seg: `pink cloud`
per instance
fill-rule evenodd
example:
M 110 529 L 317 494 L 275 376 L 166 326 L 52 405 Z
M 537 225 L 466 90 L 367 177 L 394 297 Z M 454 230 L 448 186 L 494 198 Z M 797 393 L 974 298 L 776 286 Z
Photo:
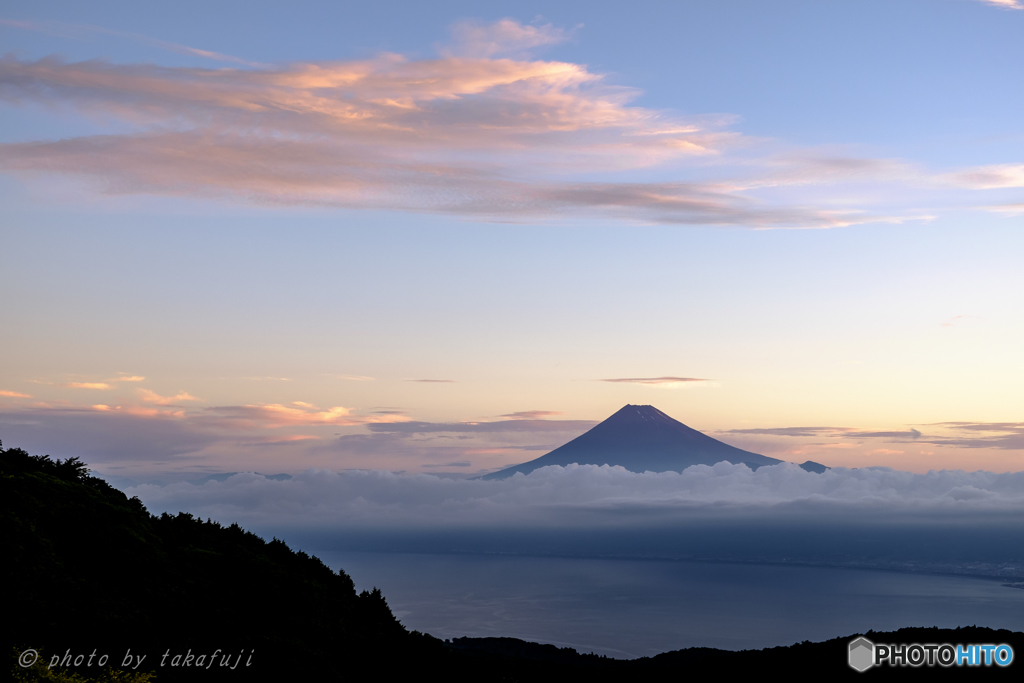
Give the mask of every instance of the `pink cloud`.
M 528 411 L 522 411 L 501 415 L 501 417 L 506 417 L 511 419 L 524 420 L 535 420 L 564 414 L 560 411 L 536 410 L 530 410 Z
M 1024 5 L 1018 0 L 979 0 L 984 3 L 1006 9 L 1024 10 Z
M 60 37 L 87 38 L 95 35 L 116 36 L 179 54 L 201 57 L 207 59 L 250 66 L 262 66 L 253 62 L 232 56 L 161 40 L 135 33 L 117 31 L 96 26 L 50 22 L 19 21 L 0 19 L 0 24 L 13 27 Z
M 287 445 L 292 445 L 299 444 L 310 441 L 319 441 L 322 437 L 310 435 L 292 435 L 283 437 L 269 438 L 263 438 L 243 444 L 249 446 L 264 446 Z
M 131 132 L 1 145 L 0 169 L 29 176 L 59 174 L 77 177 L 104 193 L 206 197 L 259 203 L 433 212 L 504 221 L 593 218 L 635 222 L 770 227 L 827 227 L 922 218 L 857 206 L 844 209 L 842 201 L 764 197 L 781 186 L 817 186 L 846 182 L 919 182 L 921 174 L 898 162 L 867 159 L 838 159 L 805 152 L 780 156 L 761 142 L 728 130 L 726 117 L 690 119 L 633 105 L 638 90 L 613 84 L 581 64 L 532 58 L 529 51 L 567 41 L 570 33 L 550 25 L 531 26 L 504 19 L 489 25 L 467 22 L 454 26 L 454 43 L 436 58 L 413 60 L 392 53 L 365 60 L 209 69 L 85 61 L 0 59 L 0 98 L 11 104 L 38 103 L 63 105 L 121 120 Z M 625 182 L 622 172 L 665 166 L 678 179 L 680 166 L 733 177 L 699 181 Z M 1005 187 L 1016 166 L 976 172 L 968 187 Z M 231 61 L 232 57 L 156 41 L 164 48 Z
M 999 189 L 1024 187 L 1024 164 L 998 164 L 969 168 L 946 176 L 949 181 L 959 186 L 975 189 Z
M 692 383 L 712 382 L 712 380 L 707 379 L 684 377 L 666 376 L 660 377 L 636 378 L 622 378 L 602 379 L 597 381 L 613 383 L 624 383 L 648 385 L 670 386 L 677 386 Z
M 104 404 L 91 405 L 92 410 L 100 412 L 110 412 L 137 417 L 150 418 L 183 418 L 187 415 L 183 410 L 171 411 L 139 406 L 111 406 Z
M 172 405 L 184 401 L 201 401 L 202 399 L 197 398 L 183 391 L 173 396 L 162 396 L 148 389 L 139 389 L 139 393 L 144 402 L 159 405 Z
M 6 390 L 0 391 L 0 396 L 16 398 L 32 398 L 32 396 L 27 394 Z
M 461 22 L 455 25 L 452 30 L 455 45 L 445 51 L 451 54 L 480 58 L 488 58 L 497 55 L 523 55 L 537 48 L 551 46 L 568 40 L 571 33 L 550 24 L 539 26 L 524 25 L 514 20 L 506 18 L 491 24 L 485 24 L 478 22 Z
M 738 193 L 760 183 L 604 182 L 578 180 L 580 174 L 608 173 L 713 158 L 750 142 L 724 128 L 724 119 L 689 120 L 629 104 L 639 91 L 615 85 L 579 64 L 531 59 L 524 52 L 566 40 L 568 33 L 550 26 L 528 26 L 506 19 L 491 25 L 466 23 L 455 26 L 456 45 L 437 59 L 411 60 L 390 53 L 364 61 L 303 63 L 244 69 L 168 68 L 141 64 L 119 65 L 93 60 L 71 64 L 52 57 L 36 61 L 0 59 L 0 97 L 11 103 L 60 103 L 118 118 L 135 128 L 131 133 L 3 145 L 3 169 L 12 172 L 73 175 L 92 183 L 102 192 L 201 196 L 290 205 L 299 204 L 441 212 L 504 220 L 541 220 L 582 215 L 649 222 L 773 226 L 830 227 L 877 219 L 862 212 L 769 205 Z M 494 56 L 515 53 L 515 59 Z
M 111 388 L 110 384 L 103 382 L 70 382 L 64 385 L 65 386 L 71 388 L 77 388 L 101 390 L 107 390 Z
M 289 405 L 273 404 L 211 407 L 204 411 L 205 421 L 219 423 L 226 426 L 232 424 L 247 428 L 258 427 L 275 428 L 293 426 L 339 425 L 338 426 L 401 422 L 409 421 L 407 417 L 395 414 L 377 414 L 366 416 L 352 415 L 352 409 L 340 406 L 323 409 L 304 402 L 293 402 Z
M 301 426 L 351 426 L 407 422 L 410 418 L 395 411 L 380 411 L 365 415 L 353 415 L 353 409 L 341 406 L 321 408 L 309 403 L 297 401 L 286 404 L 269 404 L 234 406 L 216 406 L 194 409 L 173 405 L 178 401 L 201 401 L 183 391 L 176 396 L 166 397 L 141 388 L 139 393 L 148 405 L 121 405 L 97 404 L 83 406 L 66 403 L 56 405 L 41 403 L 35 405 L 32 409 L 59 414 L 77 414 L 93 412 L 113 413 L 143 418 L 174 418 L 190 424 L 193 428 L 209 432 L 218 432 L 224 435 L 251 433 L 256 430 Z M 319 437 L 273 437 L 273 441 L 310 439 Z
M 1007 204 L 982 207 L 985 210 L 995 213 L 1003 214 L 1008 217 L 1014 217 L 1024 215 L 1024 203 L 1015 203 L 1011 204 Z
M 945 327 L 950 327 L 955 325 L 959 321 L 974 318 L 979 318 L 979 316 L 971 315 L 959 315 L 951 318 L 947 321 L 940 324 Z

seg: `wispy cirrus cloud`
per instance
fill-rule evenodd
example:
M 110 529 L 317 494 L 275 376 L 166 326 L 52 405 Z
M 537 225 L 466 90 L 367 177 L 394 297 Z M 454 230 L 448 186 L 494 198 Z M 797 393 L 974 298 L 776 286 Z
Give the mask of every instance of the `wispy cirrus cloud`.
M 976 422 L 942 422 L 931 426 L 948 429 L 955 433 L 951 436 L 929 437 L 925 442 L 940 445 L 952 446 L 962 448 L 991 448 L 1003 450 L 1024 450 L 1024 422 L 1000 422 L 996 423 Z
M 113 36 L 144 44 L 178 54 L 199 57 L 210 60 L 250 66 L 261 66 L 260 64 L 232 56 L 153 38 L 142 34 L 118 31 L 96 26 L 55 22 L 43 22 L 0 19 L 0 24 L 16 28 L 62 37 L 85 39 L 97 36 Z
M 83 381 L 70 381 L 58 382 L 47 380 L 27 380 L 33 383 L 52 386 L 58 386 L 67 388 L 82 389 L 107 390 L 113 389 L 117 383 L 127 382 L 131 383 L 145 381 L 145 376 L 129 375 L 122 373 L 117 376 L 101 380 Z
M 1024 187 L 1024 164 L 1001 164 L 969 168 L 944 176 L 949 182 L 960 187 L 975 189 L 995 189 L 1018 188 Z
M 800 200 L 771 194 L 781 187 L 822 187 L 849 182 L 920 183 L 922 174 L 906 164 L 884 160 L 848 159 L 810 151 L 780 153 L 777 144 L 751 139 L 729 129 L 729 117 L 686 118 L 633 105 L 639 91 L 614 84 L 580 64 L 532 58 L 529 51 L 566 41 L 571 33 L 549 25 L 531 26 L 507 19 L 491 24 L 467 22 L 453 27 L 454 40 L 434 59 L 413 60 L 392 53 L 361 61 L 314 62 L 211 69 L 109 63 L 97 60 L 69 63 L 53 57 L 34 61 L 0 59 L 0 98 L 8 103 L 58 105 L 119 119 L 131 132 L 4 144 L 0 169 L 13 173 L 74 176 L 109 194 L 147 194 L 219 198 L 278 205 L 306 205 L 445 213 L 488 220 L 527 221 L 590 218 L 660 223 L 825 228 L 868 222 L 918 220 L 925 214 L 808 195 Z M 667 180 L 629 182 L 622 173 L 665 166 Z M 981 178 L 1013 171 L 979 171 L 962 181 L 971 187 L 1007 187 Z M 165 48 L 228 61 L 244 60 L 158 41 Z
M 941 323 L 941 326 L 946 327 L 951 327 L 955 325 L 960 321 L 961 321 L 973 318 L 979 318 L 979 316 L 964 314 L 966 315 L 961 315 L 955 316 L 951 318 L 945 322 Z
M 52 58 L 28 63 L 6 57 L 0 64 L 1 93 L 9 102 L 48 101 L 106 113 L 139 125 L 139 133 L 7 146 L 7 168 L 97 174 L 109 192 L 203 193 L 242 193 L 264 201 L 480 212 L 518 196 L 503 212 L 546 211 L 575 191 L 571 184 L 549 191 L 512 177 L 509 159 L 540 169 L 593 167 L 611 169 L 645 166 L 685 154 L 710 153 L 737 136 L 706 126 L 683 126 L 652 111 L 627 105 L 636 91 L 605 85 L 600 77 L 572 63 L 494 59 L 482 55 L 411 61 L 393 54 L 362 62 L 306 63 L 262 69 L 181 69 L 88 62 L 68 64 Z M 495 27 L 464 28 L 469 45 L 498 41 L 514 32 L 515 22 L 501 22 Z M 553 33 L 519 26 L 520 34 L 554 40 Z M 200 164 L 187 161 L 189 150 L 202 157 Z
M 417 434 L 438 433 L 490 433 L 513 432 L 572 432 L 581 433 L 598 423 L 592 421 L 578 420 L 511 419 L 486 422 L 455 422 L 447 423 L 412 421 L 376 424 L 368 424 L 368 429 L 375 433 Z
M 727 430 L 721 433 L 734 434 L 797 437 L 827 437 L 868 438 L 907 439 L 915 440 L 921 438 L 922 433 L 916 429 L 902 430 L 872 430 L 844 427 L 785 427 L 781 428 L 755 428 Z
M 723 433 L 774 436 L 801 437 L 814 437 L 826 435 L 830 435 L 843 434 L 846 430 L 845 428 L 825 427 L 785 427 L 781 428 L 759 428 L 737 429 L 724 431 Z
M 1024 422 L 944 422 L 918 426 L 929 429 L 927 434 L 914 427 L 904 430 L 875 430 L 845 427 L 794 427 L 734 429 L 720 432 L 726 434 L 804 438 L 836 438 L 851 441 L 862 439 L 880 439 L 896 442 L 924 444 L 973 449 L 989 448 L 1003 450 L 1024 450 Z M 815 443 L 816 448 L 842 447 L 851 448 L 852 444 L 829 444 Z
M 651 385 L 666 386 L 670 387 L 693 383 L 710 382 L 714 380 L 698 378 L 666 376 L 660 377 L 638 378 L 617 378 L 601 379 L 596 381 L 615 383 L 625 383 L 647 385 Z
M 242 446 L 251 447 L 259 447 L 289 445 L 300 445 L 312 441 L 318 441 L 322 437 L 311 435 L 300 435 L 302 434 L 279 437 L 269 437 L 258 439 L 254 441 L 241 444 Z
M 375 414 L 367 416 L 355 416 L 351 408 L 340 406 L 321 408 L 311 404 L 297 401 L 290 404 L 270 404 L 235 406 L 218 406 L 206 408 L 201 415 L 208 420 L 235 424 L 240 427 L 259 427 L 276 428 L 290 426 L 340 425 L 359 425 L 371 423 L 385 423 L 406 421 L 408 417 L 398 414 Z
M 529 411 L 520 411 L 502 415 L 499 417 L 506 417 L 512 419 L 542 419 L 564 414 L 559 411 L 535 410 L 531 410 Z
M 22 393 L 8 390 L 0 390 L 0 396 L 14 398 L 32 398 L 32 396 L 27 394 Z
M 993 205 L 981 207 L 984 210 L 994 213 L 1002 214 L 1008 217 L 1014 217 L 1024 215 L 1024 203 L 1008 203 L 1010 204 Z
M 1024 10 L 1024 5 L 1018 0 L 977 0 L 983 3 L 1005 9 Z
M 542 26 L 524 25 L 517 21 L 506 18 L 490 24 L 473 21 L 458 22 L 452 29 L 453 45 L 442 47 L 442 54 L 453 56 L 475 58 L 489 58 L 497 56 L 527 58 L 535 49 L 559 44 L 571 38 L 572 32 L 547 24 Z
M 438 432 L 409 432 L 405 433 L 389 431 L 351 434 L 338 437 L 324 452 L 346 460 L 367 463 L 361 467 L 379 467 L 385 463 L 391 470 L 440 466 L 453 460 L 474 463 L 477 474 L 525 462 L 555 448 L 562 442 L 563 434 L 571 438 L 580 433 L 569 431 L 557 435 L 553 432 L 542 434 L 539 438 L 550 438 L 550 443 L 535 443 L 537 435 L 528 431 L 515 432 L 499 431 L 487 432 L 483 431 L 446 434 Z
M 905 439 L 916 440 L 922 438 L 922 433 L 916 429 L 910 429 L 908 430 L 895 430 L 889 431 L 883 430 L 879 431 L 861 430 L 851 430 L 845 433 L 848 436 L 854 438 L 873 438 L 896 439 Z
M 421 383 L 455 383 L 455 380 L 445 379 L 408 379 L 404 381 L 410 382 Z

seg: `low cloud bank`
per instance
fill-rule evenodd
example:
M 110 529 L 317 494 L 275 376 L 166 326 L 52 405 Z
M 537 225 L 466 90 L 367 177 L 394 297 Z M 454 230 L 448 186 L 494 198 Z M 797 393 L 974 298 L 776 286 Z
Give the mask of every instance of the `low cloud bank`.
M 791 523 L 887 524 L 901 522 L 959 523 L 974 520 L 1019 526 L 1024 506 L 1024 472 L 997 474 L 989 472 L 939 471 L 917 474 L 884 468 L 834 469 L 822 474 L 809 473 L 788 462 L 756 470 L 723 462 L 713 466 L 693 466 L 682 472 L 636 474 L 619 467 L 580 465 L 548 467 L 501 481 L 460 480 L 429 475 L 401 475 L 383 471 L 345 471 L 309 470 L 287 481 L 277 481 L 252 473 L 237 474 L 221 482 L 139 485 L 124 489 L 129 496 L 138 496 L 153 513 L 186 511 L 226 523 L 237 522 L 249 528 L 338 530 L 478 528 L 576 528 L 585 529 L 684 526 L 716 520 L 776 521 Z

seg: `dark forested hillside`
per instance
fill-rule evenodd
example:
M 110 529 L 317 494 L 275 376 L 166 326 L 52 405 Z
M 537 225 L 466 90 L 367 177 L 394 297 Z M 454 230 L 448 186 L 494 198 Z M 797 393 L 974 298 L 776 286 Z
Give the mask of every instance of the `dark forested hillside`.
M 148 657 L 139 668 L 159 671 L 159 680 L 194 679 L 199 674 L 193 658 L 190 673 L 168 666 L 175 653 L 210 654 L 219 649 L 216 668 L 230 652 L 230 666 L 243 656 L 231 678 L 238 679 L 248 660 L 249 672 L 298 674 L 333 671 L 370 660 L 380 672 L 403 667 L 402 653 L 415 653 L 425 638 L 407 632 L 393 616 L 379 591 L 356 593 L 351 578 L 342 572 L 334 573 L 318 559 L 289 549 L 281 540 L 267 542 L 235 525 L 226 527 L 185 514 L 152 516 L 137 498 L 130 499 L 95 476 L 77 459 L 57 461 L 14 448 L 0 451 L 0 498 L 2 505 L 3 581 L 7 615 L 17 615 L 11 646 L 41 649 L 45 659 L 56 653 L 107 653 L 120 664 L 128 650 Z M 171 654 L 160 668 L 157 660 L 169 650 Z M 211 677 L 215 668 L 203 669 Z

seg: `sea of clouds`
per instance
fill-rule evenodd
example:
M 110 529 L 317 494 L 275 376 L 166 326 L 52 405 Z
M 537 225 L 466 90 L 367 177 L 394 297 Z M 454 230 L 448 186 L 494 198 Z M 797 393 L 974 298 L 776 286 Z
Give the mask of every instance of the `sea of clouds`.
M 997 522 L 1020 526 L 1024 517 L 1024 473 L 937 471 L 919 474 L 883 468 L 834 468 L 817 475 L 787 462 L 753 471 L 745 466 L 722 462 L 712 466 L 693 466 L 682 472 L 634 473 L 619 467 L 584 465 L 547 467 L 499 481 L 457 479 L 426 474 L 406 475 L 383 471 L 348 471 L 308 470 L 288 480 L 274 480 L 255 473 L 239 473 L 223 481 L 125 487 L 128 496 L 138 496 L 152 513 L 185 511 L 225 523 L 236 522 L 247 528 L 366 529 L 508 528 L 618 528 L 697 524 L 716 519 L 776 520 L 783 522 L 872 523 L 908 522 L 917 523 Z

